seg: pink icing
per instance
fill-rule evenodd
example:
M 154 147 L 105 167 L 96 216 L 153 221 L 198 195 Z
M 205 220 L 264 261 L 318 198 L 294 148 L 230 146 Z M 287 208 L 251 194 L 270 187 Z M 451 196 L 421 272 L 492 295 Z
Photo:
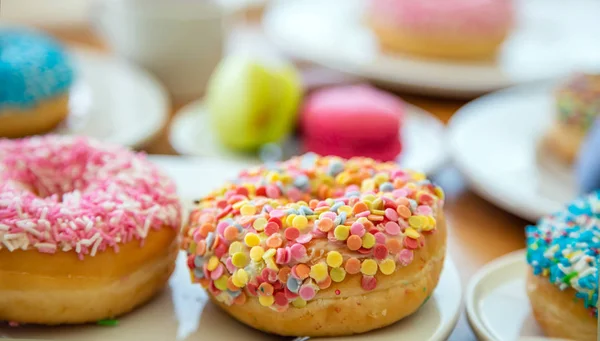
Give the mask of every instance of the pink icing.
M 370 0 L 371 11 L 376 18 L 397 26 L 405 26 L 413 30 L 430 32 L 430 31 L 482 33 L 503 33 L 514 22 L 514 10 L 512 0 L 387 0 Z
M 41 252 L 75 251 L 81 259 L 85 255 L 92 256 L 111 247 L 118 253 L 119 244 L 135 240 L 143 241 L 151 230 L 157 230 L 166 225 L 176 228 L 180 227 L 181 208 L 174 183 L 141 154 L 137 154 L 120 147 L 101 144 L 96 141 L 79 137 L 47 136 L 16 140 L 0 140 L 0 249 L 6 248 L 10 251 L 18 249 L 26 250 L 34 248 Z

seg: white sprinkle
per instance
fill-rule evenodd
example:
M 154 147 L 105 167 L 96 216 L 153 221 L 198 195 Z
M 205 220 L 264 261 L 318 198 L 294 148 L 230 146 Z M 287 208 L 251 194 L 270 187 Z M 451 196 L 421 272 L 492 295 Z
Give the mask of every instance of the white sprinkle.
M 91 253 L 90 253 L 92 257 L 95 256 L 96 253 L 99 246 L 102 242 L 102 238 L 98 238 L 94 244 L 92 248 Z M 98 234 L 97 234 L 98 236 L 100 235 Z
M 46 207 L 44 207 L 41 212 L 40 217 L 39 219 L 41 220 L 45 220 L 48 212 L 48 208 Z
M 15 248 L 9 240 L 5 239 L 3 239 L 2 242 L 9 251 L 10 252 L 14 251 L 15 249 Z
M 0 223 L 0 230 L 3 231 L 8 231 L 10 227 L 6 225 Z
M 21 233 L 8 233 L 10 234 L 5 234 L 4 237 L 5 240 L 15 240 L 19 238 L 24 234 Z
M 56 246 L 55 244 L 47 243 L 37 243 L 33 246 L 39 249 L 41 248 L 46 249 L 51 249 L 56 250 Z

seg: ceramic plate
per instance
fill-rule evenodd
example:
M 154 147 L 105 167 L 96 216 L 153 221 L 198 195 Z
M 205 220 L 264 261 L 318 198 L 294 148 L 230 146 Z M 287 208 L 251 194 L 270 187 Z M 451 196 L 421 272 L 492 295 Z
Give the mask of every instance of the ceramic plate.
M 469 97 L 524 82 L 542 79 L 562 74 L 575 67 L 596 67 L 600 56 L 600 46 L 592 43 L 600 33 L 600 21 L 595 20 L 594 13 L 600 12 L 600 2 L 592 0 L 571 1 L 553 0 L 516 0 L 518 13 L 516 27 L 503 46 L 496 59 L 492 61 L 475 63 L 420 59 L 406 55 L 391 55 L 380 52 L 376 36 L 364 25 L 364 11 L 366 0 L 290 0 L 274 2 L 268 9 L 264 18 L 265 33 L 276 45 L 292 56 L 320 64 L 341 71 L 402 88 L 432 94 Z
M 542 216 L 560 210 L 563 205 L 576 197 L 577 192 L 571 168 L 561 163 L 539 148 L 539 142 L 554 118 L 553 98 L 551 93 L 555 83 L 539 83 L 532 85 L 521 85 L 484 96 L 469 103 L 458 111 L 450 121 L 448 134 L 451 153 L 456 165 L 466 177 L 474 191 L 491 202 L 508 211 L 533 222 Z
M 187 272 L 185 255 L 181 254 L 177 262 L 177 266 L 167 288 L 157 297 L 149 303 L 135 311 L 120 318 L 118 326 L 110 327 L 93 325 L 60 327 L 40 327 L 26 326 L 13 328 L 4 326 L 0 327 L 0 337 L 69 340 L 142 340 L 151 341 L 188 340 L 279 340 L 283 338 L 267 335 L 244 326 L 236 322 L 209 302 L 205 292 L 197 285 L 192 285 Z M 451 260 L 447 259 L 438 287 L 428 302 L 414 315 L 391 326 L 367 334 L 343 338 L 330 338 L 326 340 L 378 340 L 383 341 L 444 340 L 449 336 L 455 325 L 459 316 L 461 305 L 461 285 L 457 269 Z M 231 163 L 205 159 L 199 160 L 170 157 L 151 158 L 174 177 L 184 197 L 196 197 L 206 193 L 210 188 L 234 175 L 240 165 Z
M 303 153 L 298 140 L 292 139 L 285 142 L 277 155 L 269 155 L 269 150 L 265 150 L 262 160 L 260 156 L 235 153 L 222 146 L 211 129 L 207 112 L 201 101 L 197 101 L 181 109 L 173 120 L 170 133 L 170 141 L 173 148 L 181 154 L 188 155 L 217 157 L 252 164 L 261 163 L 263 159 L 275 156 L 284 159 Z M 418 170 L 431 174 L 445 164 L 448 158 L 445 146 L 445 128 L 442 122 L 432 115 L 421 109 L 407 104 L 407 119 L 402 131 L 404 151 L 399 158 L 399 163 L 404 167 Z
M 471 279 L 466 292 L 466 307 L 469 323 L 481 341 L 513 341 L 517 340 L 524 341 L 562 341 L 554 338 L 546 338 L 533 318 L 526 293 L 525 280 L 527 269 L 524 249 L 506 255 L 495 260 L 485 266 Z
M 109 56 L 85 50 L 75 49 L 72 53 L 78 77 L 71 90 L 69 106 L 70 112 L 67 120 L 55 131 L 58 133 L 84 135 L 110 142 L 131 147 L 139 147 L 153 138 L 165 126 L 170 106 L 168 96 L 161 85 L 151 76 L 139 68 Z

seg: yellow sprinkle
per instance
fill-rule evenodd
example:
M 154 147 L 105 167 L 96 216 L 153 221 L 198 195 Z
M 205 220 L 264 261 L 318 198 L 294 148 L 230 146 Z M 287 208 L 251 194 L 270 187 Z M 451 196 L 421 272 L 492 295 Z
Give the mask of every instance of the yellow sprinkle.
M 340 184 L 341 185 L 345 185 L 351 180 L 351 176 L 346 172 L 345 171 L 338 174 L 335 179 L 336 183 Z
M 346 275 L 346 271 L 342 268 L 340 267 L 335 268 L 331 269 L 330 274 L 332 281 L 337 282 L 342 282 L 344 279 Z
M 378 209 L 383 208 L 383 200 L 381 198 L 377 198 L 373 201 L 372 206 L 372 211 Z
M 373 247 L 374 246 L 376 241 L 374 235 L 368 232 L 364 234 L 362 238 L 362 247 L 369 249 Z
M 238 210 L 244 205 L 248 203 L 248 200 L 242 200 L 237 202 L 232 205 L 232 208 Z
M 291 208 L 297 210 L 299 209 L 299 205 L 296 203 L 294 203 L 290 205 Z
M 301 308 L 305 307 L 307 303 L 304 299 L 300 298 L 296 298 L 293 302 L 292 300 L 292 305 L 297 308 Z
M 260 243 L 260 239 L 257 234 L 253 233 L 247 233 L 244 238 L 244 241 L 247 246 L 250 247 L 258 246 Z M 231 245 L 230 247 L 230 255 L 231 253 Z M 242 249 L 238 250 L 241 251 L 241 250 Z
M 340 213 L 344 212 L 348 215 L 350 215 L 352 212 L 352 207 L 347 205 L 344 205 L 339 208 L 338 209 L 338 213 Z
M 292 222 L 292 226 L 301 230 L 307 227 L 308 223 L 308 221 L 306 217 L 301 215 L 295 216 Z
M 250 251 L 250 255 L 251 259 L 255 262 L 259 262 L 261 261 L 264 254 L 264 249 L 260 246 L 254 246 Z
M 255 214 L 256 212 L 256 207 L 252 205 L 248 204 L 244 204 L 240 209 L 240 213 L 244 216 L 250 216 Z
M 269 249 L 263 254 L 262 258 L 266 260 L 266 259 L 274 257 L 276 253 L 276 249 Z
M 420 236 L 420 235 L 417 231 L 410 227 L 405 230 L 406 237 L 407 236 L 414 239 L 418 239 Z
M 274 303 L 274 296 L 270 295 L 271 296 L 258 296 L 259 300 L 259 302 L 262 306 L 269 307 Z
M 375 195 L 371 194 L 369 194 L 362 197 L 363 202 L 364 201 L 366 201 L 364 200 L 372 202 L 376 199 Z
M 341 266 L 343 262 L 343 258 L 341 254 L 339 252 L 335 251 L 329 251 L 326 258 L 327 264 L 328 265 L 333 268 L 336 268 Z
M 229 255 L 232 255 L 243 250 L 243 245 L 242 243 L 238 241 L 235 241 L 231 243 L 229 247 Z
M 330 198 L 328 198 L 325 200 L 328 205 L 331 206 L 336 202 L 332 199 Z
M 415 181 L 421 181 L 426 179 L 426 177 L 424 173 L 418 172 L 413 172 L 412 176 Z
M 427 216 L 427 223 L 422 229 L 426 231 L 429 231 L 433 230 L 436 226 L 436 221 L 434 217 L 432 216 Z
M 371 213 L 376 215 L 383 216 L 385 213 L 385 211 L 381 210 L 373 209 L 372 208 Z
M 234 285 L 240 288 L 245 286 L 249 280 L 249 276 L 247 272 L 243 269 L 238 269 L 233 275 L 232 281 Z
M 336 239 L 342 241 L 346 240 L 349 236 L 349 231 L 350 233 L 349 227 L 344 225 L 339 225 L 335 228 L 334 233 L 334 235 Z
M 379 268 L 382 273 L 386 275 L 390 275 L 391 274 L 395 271 L 396 265 L 395 261 L 389 258 L 388 259 L 384 259 L 379 265 Z
M 371 259 L 367 259 L 362 262 L 361 267 L 361 272 L 366 275 L 373 276 L 377 273 L 378 266 L 375 260 Z
M 226 290 L 227 288 L 227 283 L 229 278 L 227 275 L 223 275 L 218 279 L 214 281 L 214 284 L 217 289 L 222 290 Z
M 361 190 L 364 192 L 373 191 L 375 188 L 375 183 L 373 179 L 364 179 L 361 185 Z M 363 200 L 365 199 L 364 197 Z
M 420 229 L 425 223 L 426 218 L 422 216 L 418 216 L 412 215 L 408 220 L 409 225 L 414 228 Z
M 271 183 L 278 181 L 280 178 L 279 173 L 272 171 L 270 171 L 266 176 L 266 180 Z
M 308 203 L 304 201 L 298 201 L 296 204 L 300 206 L 308 206 Z
M 445 196 L 445 194 L 443 190 L 439 187 L 436 187 L 434 191 L 435 194 L 438 198 L 443 200 Z
M 244 184 L 243 187 L 245 187 L 248 191 L 250 195 L 255 194 L 256 190 L 256 188 L 254 184 L 248 183 L 249 184 Z
M 376 186 L 378 186 L 383 183 L 388 181 L 389 179 L 389 177 L 387 173 L 377 173 L 373 178 L 374 181 Z
M 209 260 L 207 266 L 207 270 L 212 271 L 216 269 L 220 262 L 218 258 L 216 256 L 212 256 Z
M 322 207 L 318 207 L 313 210 L 316 213 L 322 214 L 323 213 L 329 211 L 330 207 L 328 206 L 320 206 Z
M 275 270 L 279 270 L 278 266 L 277 266 L 275 261 L 272 256 L 271 258 L 269 258 L 265 259 L 265 262 L 268 268 Z
M 532 244 L 530 246 L 531 250 L 535 251 L 536 249 L 537 251 L 538 247 L 537 243 Z
M 295 214 L 291 214 L 287 216 L 286 216 L 285 220 L 285 224 L 288 226 L 292 226 L 293 221 L 296 216 Z
M 246 254 L 242 252 L 236 252 L 232 257 L 232 264 L 237 267 L 240 268 L 245 267 L 248 263 L 248 258 Z
M 267 223 L 267 220 L 263 217 L 259 217 L 253 222 L 253 226 L 256 231 L 263 231 Z
M 320 282 L 326 279 L 328 274 L 327 269 L 328 269 L 326 264 L 324 263 L 319 263 L 312 266 L 311 265 L 310 273 L 310 277 L 314 279 L 315 281 Z

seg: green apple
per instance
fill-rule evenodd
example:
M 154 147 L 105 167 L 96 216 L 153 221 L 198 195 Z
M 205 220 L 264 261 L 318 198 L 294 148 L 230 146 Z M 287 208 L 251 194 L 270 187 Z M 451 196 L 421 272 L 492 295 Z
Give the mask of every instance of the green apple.
M 270 62 L 248 55 L 230 55 L 222 60 L 211 76 L 207 90 L 206 101 L 212 127 L 220 141 L 227 147 L 240 151 L 255 151 L 267 143 L 279 143 L 293 131 L 296 122 L 299 103 L 302 96 L 302 87 L 299 74 L 292 65 L 284 62 Z

